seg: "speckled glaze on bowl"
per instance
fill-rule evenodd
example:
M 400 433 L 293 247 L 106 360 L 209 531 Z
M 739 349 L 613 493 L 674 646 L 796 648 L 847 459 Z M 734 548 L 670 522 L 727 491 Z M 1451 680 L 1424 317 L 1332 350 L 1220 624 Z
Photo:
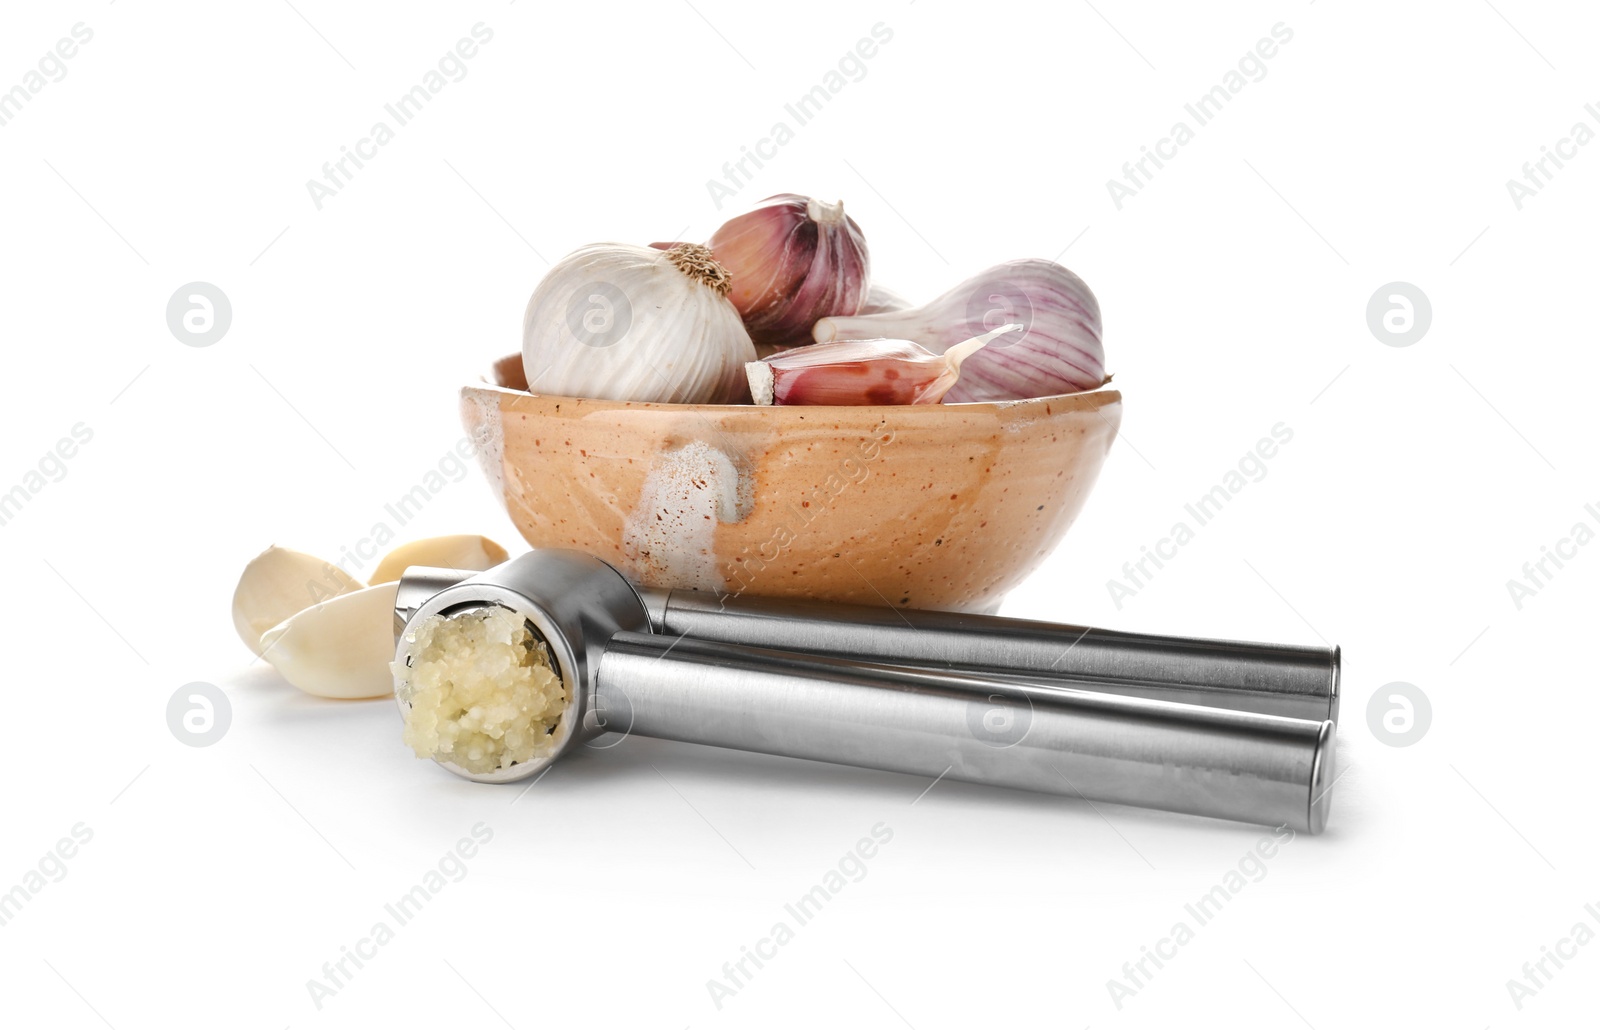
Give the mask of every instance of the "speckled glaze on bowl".
M 643 585 L 963 611 L 990 611 L 1058 544 L 1087 499 L 1121 422 L 1121 394 L 1109 389 L 1011 402 L 859 407 L 770 407 L 619 402 L 528 394 L 517 354 L 497 362 L 493 380 L 463 388 L 461 414 L 492 487 L 530 546 L 572 547 L 597 555 Z

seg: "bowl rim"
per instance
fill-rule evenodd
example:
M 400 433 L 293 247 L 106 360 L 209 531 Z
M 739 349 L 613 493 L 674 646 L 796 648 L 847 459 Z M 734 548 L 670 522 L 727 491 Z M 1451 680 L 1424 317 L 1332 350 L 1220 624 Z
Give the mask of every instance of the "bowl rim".
M 847 413 L 893 412 L 911 417 L 932 417 L 939 411 L 970 412 L 984 411 L 1001 412 L 1056 404 L 1058 412 L 1099 409 L 1123 400 L 1120 390 L 1105 384 L 1092 390 L 999 401 L 975 401 L 946 403 L 887 405 L 758 405 L 751 403 L 720 404 L 622 400 L 535 393 L 498 384 L 481 376 L 479 381 L 466 383 L 461 389 L 462 394 L 492 395 L 560 404 L 586 405 L 603 410 L 660 410 L 664 412 L 724 414 L 765 410 L 803 415 L 810 412 Z

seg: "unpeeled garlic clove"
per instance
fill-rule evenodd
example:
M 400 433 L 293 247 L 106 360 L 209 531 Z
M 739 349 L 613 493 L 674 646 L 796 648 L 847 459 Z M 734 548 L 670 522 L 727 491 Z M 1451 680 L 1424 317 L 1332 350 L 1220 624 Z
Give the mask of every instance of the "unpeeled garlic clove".
M 1002 321 L 1023 323 L 1026 331 L 1018 337 L 998 342 L 972 360 L 948 398 L 952 401 L 1000 401 L 1098 389 L 1106 380 L 1100 308 L 1094 295 L 1083 279 L 1051 260 L 1029 259 L 1001 263 L 963 282 L 927 304 L 905 310 L 818 319 L 811 334 L 817 342 L 888 337 L 912 340 L 938 353 Z
M 269 630 L 310 606 L 337 596 L 360 590 L 361 584 L 338 567 L 312 555 L 272 545 L 254 559 L 243 570 L 232 600 L 233 621 L 240 638 L 258 655 L 262 653 L 261 637 Z
M 395 607 L 397 583 L 384 583 L 344 594 L 300 612 L 268 631 L 261 640 L 262 656 L 289 682 L 306 693 L 328 698 L 351 699 L 382 697 L 394 692 L 391 666 L 395 651 Z
M 413 541 L 395 548 L 382 559 L 370 577 L 372 585 L 398 581 L 408 567 L 421 566 L 477 571 L 484 571 L 506 560 L 509 552 L 497 543 L 480 535 L 447 535 Z
M 755 403 L 785 405 L 893 405 L 938 403 L 958 380 L 962 363 L 996 337 L 1022 328 L 1020 324 L 1009 324 L 950 348 L 940 356 L 910 341 L 881 339 L 824 343 L 793 349 L 745 366 Z

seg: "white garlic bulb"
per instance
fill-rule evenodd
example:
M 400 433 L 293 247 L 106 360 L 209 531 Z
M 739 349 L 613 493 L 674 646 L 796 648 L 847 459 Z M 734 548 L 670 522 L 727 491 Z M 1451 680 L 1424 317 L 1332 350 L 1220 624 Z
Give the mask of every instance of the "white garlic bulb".
M 609 242 L 582 247 L 556 264 L 536 287 L 525 310 L 523 357 L 529 392 L 600 399 L 684 403 L 733 403 L 746 398 L 745 362 L 756 360 L 754 347 L 737 310 L 727 297 L 732 279 L 707 248 L 696 244 L 677 244 L 666 250 Z

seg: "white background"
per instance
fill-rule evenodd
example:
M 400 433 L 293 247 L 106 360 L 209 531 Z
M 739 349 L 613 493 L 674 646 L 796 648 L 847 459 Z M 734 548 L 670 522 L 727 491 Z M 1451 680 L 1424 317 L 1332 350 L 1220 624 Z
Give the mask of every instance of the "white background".
M 1593 819 L 1594 621 L 1600 546 L 1586 546 L 1518 609 L 1505 585 L 1600 504 L 1594 445 L 1597 145 L 1586 146 L 1519 210 L 1504 185 L 1600 102 L 1595 13 L 1578 4 L 1253 2 L 1228 5 L 841 3 L 768 10 L 717 0 L 639 4 L 335 5 L 102 3 L 8 5 L 0 32 L 0 90 L 16 84 L 79 21 L 95 36 L 0 133 L 5 433 L 0 435 L 0 491 L 15 486 L 76 423 L 94 438 L 0 533 L 8 577 L 0 892 L 20 882 L 76 823 L 94 836 L 0 933 L 0 1002 L 9 1026 L 466 1026 L 857 1026 L 1572 1026 L 1593 1019 L 1600 944 L 1585 946 L 1518 1010 L 1505 983 L 1600 908 Z M 330 703 L 297 694 L 238 644 L 227 611 L 238 569 L 273 541 L 339 558 L 457 443 L 456 389 L 519 342 L 521 307 L 547 262 L 591 240 L 702 239 L 739 206 L 787 190 L 843 199 L 868 236 L 880 280 L 920 300 L 1003 258 L 1058 257 L 1094 286 L 1105 313 L 1108 364 L 1127 399 L 1124 432 L 1084 513 L 1050 563 L 1009 599 L 1005 613 L 1138 629 L 1345 646 L 1344 763 L 1327 835 L 1295 840 L 1120 1010 L 1107 989 L 1261 838 L 1257 829 L 968 786 L 912 779 L 640 740 L 564 763 L 527 793 L 469 785 L 407 755 L 390 702 Z M 706 986 L 878 822 L 894 837 L 830 905 L 719 1011 Z M 1116 606 L 1106 587 L 1279 421 L 1294 441 L 1137 595 Z M 479 821 L 494 838 L 428 908 L 319 1009 L 306 987 Z M 494 40 L 321 211 L 305 188 L 480 21 Z M 894 37 L 722 212 L 705 188 L 880 21 Z M 1143 190 L 1117 208 L 1105 187 L 1281 21 L 1294 38 Z M 439 495 L 402 534 L 515 533 L 474 470 Z M 210 748 L 186 747 L 166 726 L 168 697 L 191 681 L 218 683 L 232 700 L 232 729 Z M 167 298 L 193 280 L 218 284 L 233 304 L 232 327 L 213 347 L 188 347 L 167 330 Z M 1415 283 L 1432 302 L 1432 327 L 1413 347 L 1387 347 L 1367 327 L 1368 298 L 1392 281 Z M 1369 699 L 1394 680 L 1415 684 L 1431 702 L 1432 726 L 1409 748 L 1386 745 L 1365 718 Z

